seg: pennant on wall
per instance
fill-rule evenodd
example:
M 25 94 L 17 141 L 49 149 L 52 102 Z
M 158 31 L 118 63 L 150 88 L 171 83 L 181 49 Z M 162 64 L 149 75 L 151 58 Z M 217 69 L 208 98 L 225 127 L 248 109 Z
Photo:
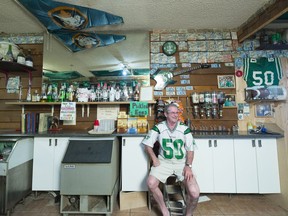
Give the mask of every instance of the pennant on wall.
M 106 46 L 122 41 L 126 39 L 126 36 L 122 35 L 102 34 L 98 34 L 90 32 L 71 31 L 59 30 L 60 31 L 55 31 L 51 33 L 58 39 L 64 43 L 64 44 L 70 51 L 75 52 L 90 48 L 97 47 L 101 47 Z
M 98 10 L 85 7 L 77 6 L 65 3 L 57 2 L 50 0 L 39 0 L 35 1 L 27 0 L 18 0 L 19 4 L 20 3 L 29 11 L 50 31 L 58 30 L 60 29 L 79 30 L 97 26 L 111 25 L 115 24 L 119 24 L 124 22 L 122 17 L 107 13 L 103 11 Z

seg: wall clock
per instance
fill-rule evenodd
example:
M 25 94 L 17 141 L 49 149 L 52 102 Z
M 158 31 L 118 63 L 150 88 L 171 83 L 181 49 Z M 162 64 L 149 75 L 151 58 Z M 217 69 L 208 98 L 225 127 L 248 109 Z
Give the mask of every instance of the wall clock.
M 167 41 L 163 44 L 162 49 L 164 54 L 168 56 L 170 56 L 174 55 L 177 51 L 178 48 L 176 43 L 173 41 Z

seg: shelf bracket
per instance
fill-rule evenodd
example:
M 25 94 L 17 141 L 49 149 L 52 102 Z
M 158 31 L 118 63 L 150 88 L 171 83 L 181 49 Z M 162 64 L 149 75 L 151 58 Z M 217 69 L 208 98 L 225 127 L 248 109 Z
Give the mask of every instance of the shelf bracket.
M 87 117 L 91 116 L 90 115 L 90 106 L 91 105 L 87 104 Z
M 21 109 L 22 114 L 25 114 L 25 106 L 23 105 L 22 104 Z
M 84 117 L 85 113 L 85 108 L 83 103 L 82 105 L 82 119 Z
M 51 114 L 53 117 L 54 113 L 54 105 L 51 105 Z

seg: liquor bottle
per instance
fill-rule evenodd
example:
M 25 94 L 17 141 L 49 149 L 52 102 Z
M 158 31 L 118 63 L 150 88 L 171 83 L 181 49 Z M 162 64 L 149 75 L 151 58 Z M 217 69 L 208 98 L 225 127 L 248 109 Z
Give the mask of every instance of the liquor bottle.
M 121 89 L 120 91 L 119 85 L 116 86 L 115 95 L 115 99 L 116 101 L 120 101 L 121 93 Z
M 135 87 L 134 94 L 134 101 L 139 101 L 139 92 L 140 94 L 139 88 L 139 84 L 137 83 Z
M 32 102 L 37 102 L 38 95 L 38 91 L 36 89 L 32 95 Z
M 20 50 L 17 56 L 17 63 L 22 64 L 26 65 L 24 64 L 26 64 L 25 57 L 24 52 L 23 54 L 23 49 L 20 49 Z
M 28 54 L 25 59 L 25 64 L 28 66 L 33 67 L 33 59 L 31 55 L 31 51 L 29 48 L 28 53 Z
M 32 98 L 31 93 L 31 86 L 29 86 L 28 89 L 26 100 L 27 102 L 31 102 Z
M 47 100 L 47 93 L 46 95 L 47 84 L 46 83 L 42 83 L 41 94 L 41 102 L 46 102 Z
M 14 60 L 12 49 L 12 45 L 10 43 L 8 49 L 8 50 L 6 54 L 4 56 L 2 60 L 4 61 L 13 62 Z
M 102 91 L 100 85 L 100 83 L 98 83 L 96 91 L 96 101 L 98 101 L 98 102 L 102 101 Z
M 52 84 L 49 84 L 47 88 L 47 102 L 52 102 Z
M 109 93 L 107 88 L 107 84 L 105 82 L 102 90 L 103 101 L 108 101 L 108 97 Z
M 115 92 L 116 92 L 113 86 L 110 87 L 109 96 L 109 100 L 110 102 L 114 102 L 115 100 Z

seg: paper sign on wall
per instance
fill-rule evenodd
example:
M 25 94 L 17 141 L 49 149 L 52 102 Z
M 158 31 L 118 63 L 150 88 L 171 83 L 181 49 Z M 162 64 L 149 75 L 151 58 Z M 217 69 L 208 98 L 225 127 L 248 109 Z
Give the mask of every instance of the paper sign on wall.
M 60 116 L 60 120 L 66 120 L 73 121 L 71 120 L 75 121 L 76 119 L 76 102 L 63 102 L 61 103 Z

